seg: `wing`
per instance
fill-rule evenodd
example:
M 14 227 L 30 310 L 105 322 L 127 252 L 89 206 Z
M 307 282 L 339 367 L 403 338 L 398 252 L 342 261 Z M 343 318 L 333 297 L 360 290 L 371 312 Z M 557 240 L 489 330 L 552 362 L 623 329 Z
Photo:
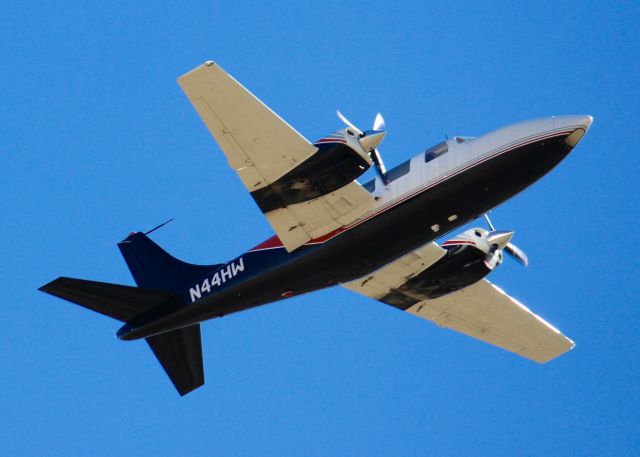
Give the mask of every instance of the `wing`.
M 525 306 L 488 281 L 482 280 L 461 290 L 433 300 L 424 300 L 413 305 L 405 311 L 429 320 L 440 326 L 449 328 L 507 350 L 540 363 L 547 362 L 571 349 L 575 344 L 546 321 L 532 312 Z
M 178 82 L 207 127 L 222 149 L 230 165 L 236 172 L 249 192 L 253 193 L 272 184 L 316 153 L 318 149 L 215 63 L 207 62 L 179 78 Z M 293 250 L 310 240 L 326 234 L 359 218 L 373 205 L 373 197 L 355 181 L 331 194 L 302 203 L 298 203 L 264 213 L 288 251 Z
M 419 251 L 415 251 L 369 276 L 345 285 L 350 289 L 433 322 L 440 326 L 449 328 L 499 347 L 540 363 L 544 363 L 571 349 L 575 344 L 551 325 L 487 280 L 482 280 L 463 289 L 435 299 L 417 299 L 415 291 L 403 290 L 403 286 L 409 279 L 427 268 L 422 266 L 419 262 L 413 262 L 420 270 L 406 275 L 411 264 L 408 258 Z M 445 250 L 432 243 L 427 249 L 435 255 L 438 249 Z

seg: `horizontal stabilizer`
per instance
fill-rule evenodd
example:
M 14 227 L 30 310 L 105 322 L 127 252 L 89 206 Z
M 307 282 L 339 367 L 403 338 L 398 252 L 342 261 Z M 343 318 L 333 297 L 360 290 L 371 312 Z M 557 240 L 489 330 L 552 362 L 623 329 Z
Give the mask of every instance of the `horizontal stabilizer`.
M 201 340 L 200 323 L 187 327 L 156 335 L 146 338 L 147 342 L 170 378 L 180 395 L 183 396 L 204 384 L 204 377 Z
M 89 309 L 124 322 L 128 322 L 152 309 L 159 309 L 179 304 L 181 299 L 179 295 L 169 292 L 145 289 L 123 285 L 93 281 L 65 277 L 61 277 L 39 288 L 42 291 L 77 304 Z

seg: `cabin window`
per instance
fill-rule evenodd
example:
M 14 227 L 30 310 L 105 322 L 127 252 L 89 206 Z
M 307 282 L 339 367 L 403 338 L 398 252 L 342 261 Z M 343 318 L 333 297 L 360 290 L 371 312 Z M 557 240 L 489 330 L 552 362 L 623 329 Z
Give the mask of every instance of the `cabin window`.
M 448 147 L 446 142 L 442 142 L 430 148 L 425 151 L 425 162 L 428 162 L 444 154 L 448 151 Z
M 373 193 L 375 190 L 375 179 L 374 179 L 362 185 L 364 186 L 361 186 L 366 189 L 369 193 Z
M 407 160 L 394 168 L 388 171 L 385 176 L 389 182 L 393 181 L 409 173 L 410 169 L 410 160 Z

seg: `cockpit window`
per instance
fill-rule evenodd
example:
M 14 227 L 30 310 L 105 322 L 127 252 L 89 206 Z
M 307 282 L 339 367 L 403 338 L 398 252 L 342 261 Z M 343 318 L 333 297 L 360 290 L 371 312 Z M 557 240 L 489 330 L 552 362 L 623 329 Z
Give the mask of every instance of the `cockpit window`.
M 438 144 L 430 148 L 425 151 L 425 162 L 428 162 L 444 154 L 448 151 L 448 147 L 446 141 Z
M 386 172 L 386 176 L 388 183 L 395 180 L 406 174 L 410 172 L 410 160 L 407 160 L 394 168 Z

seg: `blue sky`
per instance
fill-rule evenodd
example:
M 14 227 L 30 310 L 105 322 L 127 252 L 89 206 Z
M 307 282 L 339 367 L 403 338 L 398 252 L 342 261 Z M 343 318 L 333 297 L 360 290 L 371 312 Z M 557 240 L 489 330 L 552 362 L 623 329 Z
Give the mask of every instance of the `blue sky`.
M 3 248 L 0 377 L 0 442 L 5 455 L 235 455 L 278 456 L 373 455 L 638 455 L 640 444 L 638 369 L 638 264 L 634 247 L 638 224 L 639 12 L 637 2 L 237 2 L 68 2 L 7 3 L 0 18 L 0 138 L 2 147 L 0 233 Z M 334 112 L 337 107 L 360 126 L 369 126 L 378 110 L 384 114 L 389 132 L 381 150 L 389 167 L 452 134 L 476 136 L 523 119 L 556 114 L 592 114 L 596 121 L 578 148 L 550 175 L 492 213 L 496 226 L 517 230 L 515 241 L 530 254 L 528 270 L 508 261 L 490 278 L 576 340 L 576 349 L 544 367 L 336 288 L 212 321 L 202 327 L 207 385 L 181 399 L 145 344 L 116 341 L 117 322 L 37 292 L 39 286 L 60 275 L 133 284 L 115 244 L 133 230 L 146 230 L 173 216 L 176 220 L 153 237 L 177 257 L 196 263 L 223 262 L 271 235 L 270 229 L 174 80 L 207 59 L 213 58 L 310 140 L 342 127 Z

